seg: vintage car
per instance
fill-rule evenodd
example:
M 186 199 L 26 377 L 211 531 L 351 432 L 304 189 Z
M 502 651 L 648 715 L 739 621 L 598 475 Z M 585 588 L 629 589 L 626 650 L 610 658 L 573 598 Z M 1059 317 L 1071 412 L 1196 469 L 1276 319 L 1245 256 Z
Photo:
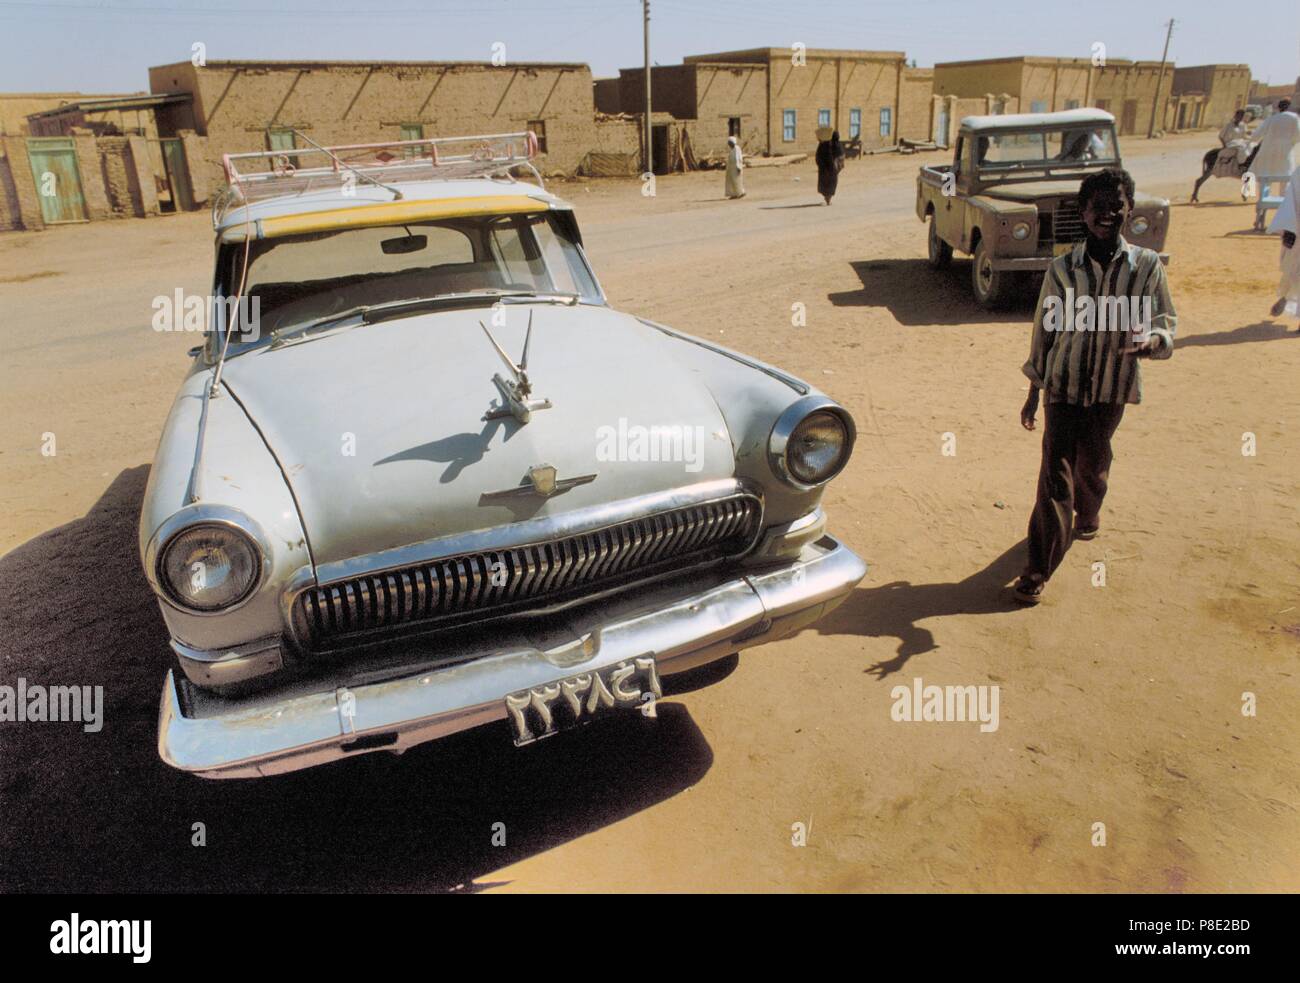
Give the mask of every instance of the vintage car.
M 653 716 L 662 678 L 797 632 L 843 600 L 865 573 L 863 561 L 827 532 L 821 495 L 852 454 L 855 425 L 844 408 L 796 377 L 726 348 L 609 307 L 587 259 L 572 208 L 545 189 L 530 160 L 537 144 L 530 133 L 490 137 L 226 156 L 229 190 L 214 209 L 216 259 L 211 322 L 165 424 L 143 503 L 140 544 L 145 574 L 158 597 L 175 658 L 161 697 L 159 751 L 165 763 L 207 777 L 256 777 L 374 751 L 395 751 L 497 720 L 520 746 L 607 712 Z
M 1113 115 L 1099 109 L 1076 109 L 1057 112 L 966 117 L 962 119 L 951 165 L 922 166 L 917 179 L 916 216 L 928 224 L 928 261 L 935 270 L 948 266 L 955 249 L 972 255 L 971 281 L 974 297 L 983 308 L 997 308 L 1010 297 L 1018 273 L 1040 273 L 1085 234 L 1077 203 L 1079 183 L 1089 173 L 1122 165 Z M 1139 192 L 1123 234 L 1128 241 L 1163 253 L 1170 217 L 1169 201 Z

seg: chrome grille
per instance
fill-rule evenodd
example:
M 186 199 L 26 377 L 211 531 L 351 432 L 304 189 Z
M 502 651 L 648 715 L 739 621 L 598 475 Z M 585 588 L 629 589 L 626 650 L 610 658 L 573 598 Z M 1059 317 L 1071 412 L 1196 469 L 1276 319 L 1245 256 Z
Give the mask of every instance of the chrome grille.
M 1085 238 L 1085 229 L 1076 199 L 1068 198 L 1057 201 L 1051 209 L 1040 214 L 1039 233 L 1039 245 L 1058 244 L 1071 244 Z
M 738 496 L 724 500 L 679 508 L 542 543 L 444 558 L 400 569 L 356 577 L 307 589 L 295 602 L 295 617 L 304 645 L 316 651 L 425 628 L 442 627 L 557 602 L 643 580 L 660 572 L 672 572 L 746 552 L 759 534 L 762 508 L 756 497 Z

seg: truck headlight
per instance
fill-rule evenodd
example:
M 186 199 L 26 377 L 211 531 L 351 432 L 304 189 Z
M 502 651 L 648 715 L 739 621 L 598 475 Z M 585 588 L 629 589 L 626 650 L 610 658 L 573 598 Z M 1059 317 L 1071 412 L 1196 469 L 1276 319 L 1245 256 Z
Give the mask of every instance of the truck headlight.
M 1028 223 L 1020 222 L 1014 225 L 1012 231 L 1012 237 L 1017 240 L 1022 241 L 1026 239 L 1030 233 L 1030 227 Z
M 1130 225 L 1131 231 L 1135 234 L 1140 235 L 1146 233 L 1150 227 L 1150 222 L 1148 218 L 1144 216 L 1137 216 L 1132 219 Z
M 202 613 L 213 612 L 238 605 L 249 596 L 261 578 L 262 558 L 259 548 L 252 538 L 236 527 L 222 523 L 200 523 L 183 528 L 163 544 L 159 557 L 157 571 L 159 585 L 172 601 L 180 607 Z
M 796 402 L 779 418 L 773 429 L 770 442 L 770 456 L 775 471 L 789 483 L 805 491 L 828 481 L 842 470 L 850 455 L 855 437 L 855 428 L 847 412 L 824 396 L 809 396 Z

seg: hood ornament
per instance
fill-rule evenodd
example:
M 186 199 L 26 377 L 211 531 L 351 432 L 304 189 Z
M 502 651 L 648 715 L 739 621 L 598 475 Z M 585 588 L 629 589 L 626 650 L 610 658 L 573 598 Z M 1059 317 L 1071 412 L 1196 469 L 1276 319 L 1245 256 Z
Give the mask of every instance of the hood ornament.
M 536 496 L 546 499 L 575 487 L 592 482 L 598 477 L 596 473 L 559 480 L 556 467 L 548 464 L 541 464 L 529 468 L 526 476 L 527 482 L 516 487 L 494 492 L 483 493 L 480 497 L 480 504 L 486 504 L 503 499 Z
M 521 361 L 517 365 L 497 341 L 483 321 L 479 322 L 492 345 L 508 367 L 513 378 L 505 380 L 500 373 L 494 373 L 493 380 L 501 393 L 503 405 L 487 413 L 484 419 L 490 420 L 512 415 L 521 424 L 528 424 L 534 411 L 553 407 L 550 400 L 543 398 L 532 398 L 532 388 L 527 373 L 528 356 L 531 338 L 533 312 L 529 310 L 529 318 Z

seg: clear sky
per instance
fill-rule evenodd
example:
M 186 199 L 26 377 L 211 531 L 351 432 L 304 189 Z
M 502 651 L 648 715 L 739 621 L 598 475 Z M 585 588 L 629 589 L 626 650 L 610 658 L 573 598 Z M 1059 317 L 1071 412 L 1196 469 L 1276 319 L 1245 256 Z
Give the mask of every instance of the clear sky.
M 640 0 L 285 0 L 279 3 L 235 0 L 0 0 L 0 91 L 136 91 L 148 88 L 147 66 L 189 59 L 194 42 L 204 42 L 209 59 L 490 60 L 493 42 L 503 42 L 509 61 L 571 61 L 588 63 L 598 78 L 642 62 Z M 1293 82 L 1300 73 L 1300 1 L 1288 0 L 1236 3 L 1221 0 L 846 0 L 651 0 L 652 60 L 672 65 L 688 54 L 803 43 L 810 47 L 901 50 L 923 67 L 942 61 L 1021 54 L 1089 57 L 1096 40 L 1105 44 L 1108 57 L 1159 59 L 1169 16 L 1176 20 L 1169 58 L 1179 64 L 1248 63 L 1255 77 L 1276 84 Z

